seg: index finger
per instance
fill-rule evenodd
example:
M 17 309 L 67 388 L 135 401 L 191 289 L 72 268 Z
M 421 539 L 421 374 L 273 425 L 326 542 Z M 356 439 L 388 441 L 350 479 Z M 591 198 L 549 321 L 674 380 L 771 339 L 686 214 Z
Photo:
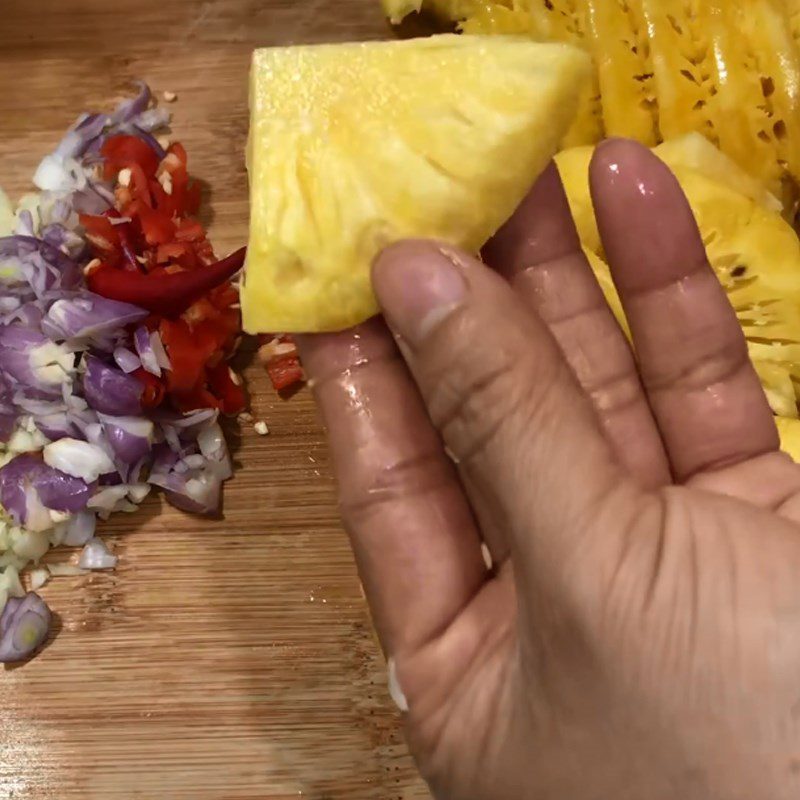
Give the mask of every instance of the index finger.
M 298 337 L 305 368 L 313 382 L 315 394 L 328 434 L 343 517 L 382 645 L 392 655 L 416 650 L 446 628 L 487 577 L 478 532 L 454 470 L 427 415 L 417 390 L 383 321 L 375 320 L 346 333 Z

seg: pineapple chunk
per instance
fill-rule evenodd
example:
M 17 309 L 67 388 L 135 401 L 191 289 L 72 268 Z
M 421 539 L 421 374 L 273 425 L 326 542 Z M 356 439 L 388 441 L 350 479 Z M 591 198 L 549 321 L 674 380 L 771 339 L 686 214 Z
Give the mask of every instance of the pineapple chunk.
M 790 417 L 797 413 L 797 388 L 800 384 L 800 242 L 790 225 L 780 215 L 727 185 L 670 158 L 673 152 L 668 149 L 658 153 L 676 175 L 692 208 L 705 244 L 709 260 L 735 311 L 747 341 L 751 359 L 755 365 L 775 413 Z M 615 315 L 622 321 L 622 310 L 609 276 L 593 212 L 588 183 L 588 170 L 593 148 L 583 147 L 560 153 L 556 158 L 583 246 L 595 256 L 590 261 Z
M 471 12 L 459 26 L 465 34 L 493 35 L 502 34 L 527 35 L 536 41 L 556 41 L 575 45 L 589 51 L 592 44 L 587 37 L 585 0 L 506 0 L 508 4 L 486 0 Z M 576 118 L 561 144 L 563 148 L 595 143 L 603 138 L 602 109 L 596 71 L 592 71 L 582 90 Z
M 575 114 L 580 87 L 589 70 L 589 59 L 578 49 L 514 38 L 446 35 L 410 41 L 262 49 L 254 53 L 251 80 L 251 122 L 248 158 L 251 192 L 250 237 L 242 296 L 243 325 L 248 332 L 334 331 L 359 323 L 378 311 L 369 278 L 370 263 L 378 251 L 390 242 L 407 237 L 439 238 L 476 252 L 513 211 L 553 153 Z
M 397 24 L 409 13 L 423 9 L 431 12 L 444 23 L 456 23 L 462 33 L 474 35 L 506 35 L 529 36 L 535 41 L 575 44 L 588 51 L 592 45 L 587 36 L 585 0 L 423 0 L 383 0 L 384 9 L 391 22 Z M 592 71 L 584 84 L 575 120 L 561 143 L 562 148 L 594 143 L 603 138 L 602 110 L 596 72 Z

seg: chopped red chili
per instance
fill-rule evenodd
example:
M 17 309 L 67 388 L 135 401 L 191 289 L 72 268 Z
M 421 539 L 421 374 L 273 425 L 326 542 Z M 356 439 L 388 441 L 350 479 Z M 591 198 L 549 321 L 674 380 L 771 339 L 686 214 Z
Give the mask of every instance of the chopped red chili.
M 230 374 L 226 361 L 235 350 L 241 331 L 238 288 L 229 281 L 244 263 L 244 248 L 218 261 L 201 223 L 194 217 L 200 205 L 201 186 L 189 176 L 186 151 L 180 143 L 171 143 L 163 160 L 147 142 L 135 136 L 121 135 L 108 138 L 102 148 L 104 175 L 118 181 L 114 189 L 115 206 L 101 215 L 81 215 L 93 252 L 100 264 L 85 275 L 90 289 L 103 296 L 137 305 L 151 312 L 145 323 L 150 331 L 158 330 L 171 364 L 160 379 L 140 369 L 136 374 L 143 385 L 142 403 L 149 408 L 158 406 L 168 398 L 174 407 L 184 411 L 203 407 L 216 408 L 228 413 L 236 413 L 244 408 L 245 394 Z M 122 169 L 127 173 L 119 180 Z
M 274 388 L 279 391 L 283 390 L 304 379 L 304 373 L 299 358 L 295 355 L 288 355 L 275 358 L 267 364 L 267 371 Z
M 91 273 L 87 279 L 92 291 L 107 298 L 130 303 L 168 318 L 178 317 L 195 302 L 211 290 L 228 280 L 241 269 L 244 262 L 245 248 L 241 248 L 225 258 L 213 264 L 190 270 L 167 273 L 163 270 L 145 274 L 120 270 L 109 266 L 104 266 Z

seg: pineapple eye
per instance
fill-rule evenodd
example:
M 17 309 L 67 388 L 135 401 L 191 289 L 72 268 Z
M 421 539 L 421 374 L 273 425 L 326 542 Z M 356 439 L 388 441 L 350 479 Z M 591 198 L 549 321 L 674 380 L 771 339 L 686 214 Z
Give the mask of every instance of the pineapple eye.
M 747 270 L 747 267 L 743 265 L 738 265 L 731 270 L 731 277 L 738 278 L 744 276 Z

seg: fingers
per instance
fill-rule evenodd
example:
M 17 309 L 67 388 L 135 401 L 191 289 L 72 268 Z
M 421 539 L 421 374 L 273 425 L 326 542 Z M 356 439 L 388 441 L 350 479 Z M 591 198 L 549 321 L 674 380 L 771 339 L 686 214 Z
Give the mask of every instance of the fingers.
M 505 281 L 476 260 L 443 245 L 417 241 L 391 246 L 377 261 L 373 271 L 374 286 L 391 326 L 402 338 L 404 350 L 433 420 L 477 497 L 471 498 L 482 527 L 496 525 L 509 531 L 516 571 L 561 578 L 576 553 L 576 540 L 582 537 L 595 519 L 598 507 L 608 502 L 622 476 L 591 408 L 545 325 L 529 312 Z
M 481 585 L 486 575 L 478 534 L 451 462 L 444 455 L 439 439 L 428 418 L 418 392 L 383 323 L 376 320 L 350 332 L 298 339 L 304 366 L 310 376 L 328 434 L 339 490 L 343 519 L 350 536 L 364 587 L 383 646 L 392 655 L 413 650 L 444 630 Z
M 665 165 L 641 145 L 613 139 L 597 148 L 590 170 L 592 196 L 603 244 L 632 332 L 643 381 L 677 480 L 682 481 L 699 472 L 750 458 L 778 449 L 778 438 L 772 415 L 757 377 L 751 365 L 742 332 L 724 292 L 707 261 L 703 244 L 690 208 L 677 181 Z
M 558 171 L 552 162 L 514 215 L 485 248 L 484 257 L 488 264 L 507 278 L 518 293 L 549 327 L 582 387 L 591 400 L 618 460 L 643 486 L 652 487 L 669 483 L 670 473 L 664 450 L 642 387 L 631 350 L 610 309 L 583 253 Z

